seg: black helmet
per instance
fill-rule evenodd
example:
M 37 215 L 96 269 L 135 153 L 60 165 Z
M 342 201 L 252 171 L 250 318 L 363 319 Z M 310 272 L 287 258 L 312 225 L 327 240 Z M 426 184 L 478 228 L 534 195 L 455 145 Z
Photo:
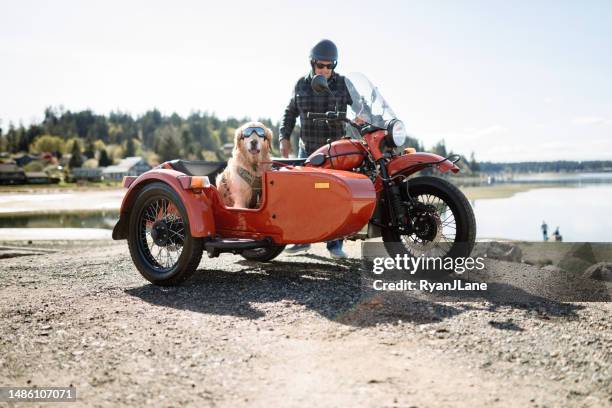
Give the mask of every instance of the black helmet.
M 324 39 L 317 43 L 312 49 L 310 53 L 310 57 L 311 61 L 319 60 L 322 61 L 332 61 L 334 64 L 337 63 L 338 55 L 338 51 L 336 46 L 331 40 Z

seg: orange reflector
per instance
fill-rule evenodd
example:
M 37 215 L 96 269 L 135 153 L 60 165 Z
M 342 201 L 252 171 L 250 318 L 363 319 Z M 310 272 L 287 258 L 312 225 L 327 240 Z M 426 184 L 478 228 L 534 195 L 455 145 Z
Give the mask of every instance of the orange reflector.
M 314 185 L 315 189 L 329 189 L 330 187 L 330 183 L 326 182 L 324 182 L 319 183 L 315 183 Z
M 208 177 L 204 176 L 205 177 L 197 176 L 192 176 L 191 179 L 190 184 L 190 188 L 193 189 L 199 189 L 207 187 L 211 186 L 210 185 Z
M 180 183 L 182 188 L 186 190 L 200 190 L 204 188 L 208 188 L 211 185 L 207 176 L 188 176 L 182 175 L 177 177 Z
M 416 149 L 411 147 L 408 147 L 404 149 L 404 153 L 407 154 L 409 154 L 416 153 Z

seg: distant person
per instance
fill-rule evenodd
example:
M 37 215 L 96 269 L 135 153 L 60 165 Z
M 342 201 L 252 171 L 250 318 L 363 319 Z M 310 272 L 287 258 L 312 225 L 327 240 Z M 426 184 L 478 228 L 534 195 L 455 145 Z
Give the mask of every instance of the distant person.
M 545 221 L 543 221 L 541 227 L 542 232 L 543 236 L 543 241 L 548 241 L 548 226 Z
M 553 234 L 554 240 L 558 242 L 561 242 L 563 240 L 562 237 L 562 236 L 559 231 L 559 227 L 557 226 Z

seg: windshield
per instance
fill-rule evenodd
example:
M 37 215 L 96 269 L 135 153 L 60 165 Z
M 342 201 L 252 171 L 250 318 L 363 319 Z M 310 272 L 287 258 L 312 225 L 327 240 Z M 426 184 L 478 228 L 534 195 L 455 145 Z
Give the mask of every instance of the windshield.
M 347 85 L 353 104 L 348 108 L 347 117 L 354 120 L 358 117 L 373 125 L 381 128 L 385 128 L 385 121 L 396 118 L 395 114 L 375 86 L 368 80 L 366 76 L 360 73 L 351 73 L 345 76 L 348 80 Z

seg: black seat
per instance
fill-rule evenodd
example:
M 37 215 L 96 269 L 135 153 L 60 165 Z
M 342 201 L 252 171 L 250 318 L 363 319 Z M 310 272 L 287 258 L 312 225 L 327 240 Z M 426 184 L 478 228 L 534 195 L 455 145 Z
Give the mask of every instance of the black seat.
M 175 160 L 168 162 L 174 170 L 184 173 L 190 176 L 208 176 L 211 183 L 215 184 L 215 177 L 224 170 L 227 165 L 227 162 L 218 162 L 199 160 L 195 161 L 183 160 Z
M 280 163 L 286 165 L 296 166 L 300 166 L 304 165 L 304 164 L 307 159 L 305 158 L 272 158 L 271 160 L 274 162 Z

